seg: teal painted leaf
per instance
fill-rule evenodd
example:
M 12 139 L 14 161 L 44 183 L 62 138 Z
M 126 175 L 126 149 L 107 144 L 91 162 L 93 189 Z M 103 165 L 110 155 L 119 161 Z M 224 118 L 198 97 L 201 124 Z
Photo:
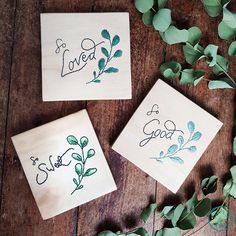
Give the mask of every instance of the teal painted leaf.
M 158 0 L 158 9 L 165 8 L 166 4 L 167 6 L 167 1 L 169 0 Z
M 161 157 L 165 156 L 164 155 L 164 152 L 162 150 L 159 155 Z
M 187 208 L 188 211 L 192 211 L 198 202 L 197 195 L 197 194 L 195 191 L 194 193 L 190 199 L 188 200 L 186 204 Z
M 101 32 L 102 37 L 106 39 L 110 39 L 110 35 L 108 31 L 106 29 L 102 30 L 102 34 Z
M 84 175 L 85 176 L 90 176 L 96 173 L 97 172 L 97 168 L 91 168 L 87 169 Z
M 168 150 L 168 154 L 171 154 L 177 151 L 178 150 L 178 146 L 174 144 L 175 145 L 171 145 Z
M 75 166 L 75 171 L 79 176 L 83 174 L 83 168 L 81 163 L 77 163 Z
M 234 137 L 233 144 L 233 152 L 236 157 L 236 137 Z
M 73 182 L 77 185 L 78 185 L 78 183 L 77 179 L 73 178 Z
M 99 83 L 102 81 L 98 79 L 92 82 Z
M 143 228 L 141 228 L 143 227 L 139 228 L 133 232 L 129 234 L 126 235 L 128 236 L 149 236 L 148 232 Z M 121 236 L 123 236 L 122 234 Z
M 235 87 L 233 87 L 226 82 L 225 81 L 217 80 L 213 80 L 208 83 L 208 88 L 211 89 L 223 89 L 228 88 L 232 89 Z
M 217 64 L 214 66 L 213 67 L 213 72 L 215 75 L 219 75 L 224 74 L 224 70 L 225 71 L 227 72 L 228 70 L 228 63 L 227 59 L 219 55 L 217 55 L 216 60 Z
M 187 124 L 188 129 L 191 135 L 193 133 L 195 129 L 195 125 L 193 121 L 189 121 Z
M 181 215 L 181 216 L 177 223 L 177 227 L 178 227 L 183 230 L 186 230 L 194 228 L 196 224 L 196 218 L 194 214 L 192 213 L 194 212 L 189 212 L 187 208 L 185 208 Z
M 107 57 L 109 57 L 109 54 L 106 48 L 102 47 L 101 50 L 103 54 Z
M 214 17 L 219 16 L 217 15 L 221 14 L 222 10 L 221 0 L 202 0 L 203 5 L 209 16 Z
M 202 32 L 201 31 L 198 27 L 194 26 L 195 27 L 192 27 L 189 29 L 188 30 L 189 33 L 187 42 L 191 44 L 191 46 L 194 46 L 199 43 L 200 40 L 202 36 Z
M 80 143 L 81 148 L 83 148 L 87 146 L 88 142 L 88 138 L 85 136 L 83 136 L 82 138 L 81 136 Z
M 179 228 L 177 227 L 173 228 L 164 228 L 156 232 L 155 236 L 181 236 L 181 232 Z
M 201 53 L 193 47 L 190 45 L 184 45 L 183 48 L 184 55 L 187 62 L 192 65 L 193 64 L 194 64 L 202 57 L 202 53 Z
M 90 158 L 94 156 L 95 154 L 95 150 L 93 149 L 89 149 L 87 153 L 87 158 Z
M 114 54 L 114 57 L 117 58 L 122 56 L 122 51 L 121 50 L 117 50 Z
M 82 161 L 82 159 L 81 155 L 80 155 L 77 153 L 72 153 L 72 158 L 78 161 Z
M 191 152 L 196 152 L 197 149 L 196 146 L 191 146 L 187 149 Z
M 93 77 L 96 78 L 96 71 L 93 71 Z
M 194 133 L 191 139 L 193 141 L 198 141 L 201 137 L 202 136 L 201 132 L 198 132 L 198 131 Z
M 145 208 L 141 214 L 141 217 L 144 222 L 145 223 L 146 223 L 148 219 L 153 213 L 157 207 L 157 204 L 155 203 L 150 204 L 146 209 Z
M 194 209 L 194 212 L 197 216 L 202 217 L 206 216 L 211 209 L 211 200 L 209 198 L 205 198 L 201 200 L 197 203 L 197 204 Z
M 144 13 L 151 9 L 152 8 L 154 4 L 154 0 L 135 0 L 135 6 L 139 12 Z
M 217 185 L 218 177 L 214 175 L 213 176 L 206 178 L 204 178 L 201 182 L 201 187 L 202 191 L 205 196 L 211 193 L 214 193 L 215 192 L 217 188 Z
M 164 32 L 164 33 L 166 41 L 169 45 L 177 44 L 178 43 L 187 42 L 189 34 L 189 32 L 187 30 L 183 29 L 184 30 L 179 30 L 179 29 L 172 25 Z
M 161 9 L 154 15 L 153 20 L 153 25 L 155 29 L 161 32 L 165 32 L 168 28 L 170 25 L 172 20 L 171 17 L 171 13 L 170 9 L 162 8 L 164 9 Z
M 174 214 L 171 220 L 173 226 L 176 226 L 178 221 L 180 218 L 185 208 L 183 205 L 184 204 L 180 204 L 175 208 L 174 213 Z
M 211 67 L 212 67 L 216 65 L 216 61 L 217 57 L 218 46 L 211 44 L 210 44 L 205 48 L 204 53 L 208 58 L 210 68 Z
M 233 41 L 230 45 L 228 51 L 229 56 L 235 56 L 236 54 L 236 41 Z
M 215 208 L 214 209 L 214 210 L 210 212 L 209 216 L 208 219 L 209 217 L 209 222 L 211 225 L 215 225 L 216 226 L 222 227 L 222 225 L 227 225 L 228 216 L 229 210 L 227 206 L 220 206 Z
M 171 157 L 173 156 L 168 157 L 174 162 L 179 164 L 183 164 L 185 162 L 179 157 L 175 156 Z
M 142 19 L 143 23 L 147 26 L 151 26 L 152 24 L 154 15 L 152 10 L 150 10 L 148 11 L 142 15 Z
M 188 69 L 184 69 L 181 74 L 181 76 L 180 83 L 185 84 L 190 84 L 195 85 L 195 82 L 197 79 L 199 83 L 200 81 L 200 80 L 204 79 L 205 71 L 201 70 Z
M 118 69 L 113 67 L 110 67 L 103 72 L 108 73 L 117 73 L 119 70 Z
M 172 61 L 164 63 L 160 66 L 160 71 L 165 78 L 171 79 L 179 77 L 181 69 L 182 69 L 181 65 L 177 62 L 175 61 Z
M 104 69 L 105 64 L 105 60 L 106 59 L 102 58 L 98 61 L 98 65 L 99 69 L 100 70 Z
M 184 139 L 182 135 L 179 135 L 178 137 L 178 141 L 180 145 L 180 146 L 184 143 Z
M 72 135 L 69 135 L 67 138 L 67 142 L 71 145 L 77 145 L 78 143 L 78 141 L 76 137 Z
M 119 44 L 120 40 L 120 37 L 117 35 L 115 35 L 112 40 L 112 46 L 117 46 L 115 45 Z
M 173 206 L 165 206 L 161 212 L 160 211 L 160 216 L 163 218 L 167 218 L 165 219 L 171 220 L 173 218 L 174 214 L 175 207 Z
M 117 236 L 117 234 L 112 232 L 113 231 L 105 230 L 107 231 L 103 231 L 98 234 L 98 236 Z
M 78 189 L 81 189 L 85 186 L 82 185 L 80 185 Z

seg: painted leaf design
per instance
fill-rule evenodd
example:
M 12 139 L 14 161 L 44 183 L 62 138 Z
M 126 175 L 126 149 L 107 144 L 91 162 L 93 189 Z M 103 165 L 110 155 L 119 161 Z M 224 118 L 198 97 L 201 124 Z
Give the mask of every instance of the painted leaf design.
M 164 152 L 162 150 L 159 155 L 161 157 L 165 156 L 164 155 Z
M 114 54 L 115 59 L 116 58 L 121 57 L 123 52 L 121 50 L 117 50 Z
M 87 158 L 90 158 L 94 156 L 95 154 L 95 150 L 93 149 L 89 149 L 87 153 Z
M 108 31 L 105 29 L 103 30 L 102 30 L 101 34 L 103 38 L 108 39 L 110 39 L 110 35 Z
M 87 146 L 88 142 L 88 138 L 84 136 L 82 138 L 81 136 L 80 143 L 81 148 L 83 148 Z
M 191 152 L 195 152 L 197 150 L 196 146 L 192 146 L 187 149 Z
M 76 137 L 72 135 L 69 135 L 67 138 L 67 142 L 71 145 L 77 145 L 78 143 L 78 141 Z
M 96 71 L 93 71 L 93 77 L 96 78 Z
M 78 161 L 82 161 L 82 159 L 81 155 L 80 155 L 77 153 L 72 153 L 72 158 Z
M 102 81 L 98 79 L 93 82 L 97 83 L 100 83 Z
M 112 46 L 116 46 L 120 41 L 120 37 L 117 35 L 115 35 L 112 40 Z
M 189 121 L 187 125 L 188 127 L 189 132 L 192 134 L 193 133 L 195 129 L 195 125 L 194 122 L 190 121 Z
M 80 185 L 78 189 L 81 189 L 85 186 L 82 185 Z
M 79 176 L 82 175 L 83 171 L 83 168 L 81 163 L 77 163 L 75 166 L 75 171 Z
M 198 141 L 201 137 L 203 135 L 199 132 L 195 132 L 193 135 L 191 140 L 194 141 Z
M 90 176 L 97 172 L 97 169 L 95 168 L 91 168 L 87 169 L 84 175 L 85 176 Z
M 106 59 L 102 58 L 98 61 L 98 66 L 101 71 L 104 67 L 105 65 L 105 60 Z
M 109 57 L 109 54 L 106 48 L 102 47 L 101 50 L 103 54 L 107 57 Z
M 178 141 L 180 145 L 180 146 L 184 143 L 184 139 L 182 135 L 180 135 L 179 134 Z
M 77 185 L 78 185 L 78 181 L 74 178 L 73 177 L 73 182 Z
M 185 163 L 184 162 L 180 157 L 174 156 L 169 158 L 174 162 L 181 164 Z
M 168 153 L 171 154 L 175 152 L 176 150 L 177 152 L 178 146 L 174 144 L 175 145 L 170 146 L 168 150 Z
M 117 73 L 119 70 L 118 69 L 113 67 L 110 67 L 103 72 L 108 73 Z

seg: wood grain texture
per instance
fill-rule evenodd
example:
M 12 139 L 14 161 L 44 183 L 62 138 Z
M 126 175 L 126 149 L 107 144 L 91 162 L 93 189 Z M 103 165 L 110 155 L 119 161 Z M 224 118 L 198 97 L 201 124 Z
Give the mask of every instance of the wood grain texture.
M 180 86 L 178 82 L 169 82 L 188 97 L 221 120 L 224 126 L 193 170 L 180 190 L 177 195 L 173 195 L 166 189 L 145 174 L 125 159 L 112 151 L 110 147 L 147 93 L 160 75 L 159 66 L 163 61 L 174 58 L 181 62 L 184 62 L 180 45 L 169 46 L 162 42 L 157 32 L 153 28 L 144 26 L 141 20 L 141 15 L 135 10 L 132 0 L 90 0 L 86 1 L 80 0 L 31 0 L 17 1 L 15 16 L 14 15 L 14 1 L 1 0 L 0 4 L 1 8 L 0 19 L 1 28 L 0 45 L 0 71 L 1 87 L 0 98 L 1 102 L 0 125 L 1 134 L 0 149 L 0 155 L 3 151 L 3 146 L 6 141 L 6 150 L 3 167 L 3 186 L 1 198 L 1 208 L 0 229 L 1 235 L 68 235 L 92 236 L 105 229 L 122 230 L 126 231 L 131 230 L 142 223 L 138 220 L 139 213 L 149 202 L 155 200 L 161 204 L 173 204 L 186 199 L 193 193 L 194 189 L 198 191 L 200 179 L 213 173 L 225 180 L 230 166 L 233 162 L 231 153 L 234 122 L 236 113 L 234 112 L 235 92 L 230 90 L 214 91 L 208 91 L 205 82 L 195 88 L 191 86 Z M 94 12 L 112 11 L 126 11 L 130 12 L 131 30 L 132 81 L 133 100 L 119 101 L 63 102 L 43 103 L 41 97 L 40 33 L 39 12 Z M 119 190 L 52 219 L 44 222 L 40 216 L 17 156 L 10 140 L 11 136 L 87 107 L 88 111 L 118 187 Z M 219 39 L 216 30 L 221 17 L 211 18 L 205 13 L 201 4 L 198 0 L 180 1 L 169 0 L 169 7 L 173 9 L 173 17 L 179 26 L 188 27 L 195 25 L 202 29 L 204 36 L 202 40 L 203 47 L 210 43 L 220 44 L 220 53 L 227 55 L 228 42 Z M 184 233 L 188 235 L 204 236 L 219 235 L 207 226 L 195 233 L 207 220 L 200 219 L 197 229 Z M 150 233 L 160 228 L 163 223 L 156 214 L 148 221 L 147 228 Z M 230 57 L 230 72 L 236 80 L 236 59 Z M 220 235 L 234 236 L 236 230 L 235 225 Z M 218 191 L 214 196 L 215 202 L 221 201 L 221 191 L 222 183 L 220 183 Z M 236 204 L 232 199 L 230 207 L 235 216 Z M 198 68 L 208 68 L 204 62 L 199 62 Z M 14 43 L 12 49 L 13 25 L 15 20 Z M 236 12 L 236 4 L 233 0 L 230 6 Z M 5 126 L 7 117 L 7 138 L 4 138 Z M 8 112 L 7 114 L 7 105 L 9 101 Z M 9 80 L 11 82 L 9 91 Z

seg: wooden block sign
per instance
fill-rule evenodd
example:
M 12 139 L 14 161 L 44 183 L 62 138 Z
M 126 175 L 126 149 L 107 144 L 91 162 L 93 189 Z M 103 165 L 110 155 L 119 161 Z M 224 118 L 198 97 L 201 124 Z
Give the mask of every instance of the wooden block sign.
M 116 186 L 109 168 L 87 113 L 85 109 L 81 111 L 42 126 L 12 137 L 12 140 L 22 165 L 33 194 L 43 219 L 47 219 L 108 193 L 116 190 Z
M 42 89 L 44 101 L 81 100 L 116 99 L 131 99 L 131 81 L 130 48 L 129 13 L 112 13 L 45 13 L 41 14 L 41 37 L 42 59 Z
M 222 123 L 161 80 L 158 80 L 130 120 L 114 144 L 113 149 L 132 162 L 145 172 L 158 181 L 174 193 L 176 193 L 190 172 L 218 131 L 222 125 Z

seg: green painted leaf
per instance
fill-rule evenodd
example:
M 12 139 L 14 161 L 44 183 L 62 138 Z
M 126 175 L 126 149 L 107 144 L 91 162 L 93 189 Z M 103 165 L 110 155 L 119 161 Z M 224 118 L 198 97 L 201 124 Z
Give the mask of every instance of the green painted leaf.
M 179 228 L 175 227 L 176 228 L 164 228 L 162 229 L 157 232 L 156 232 L 155 236 L 181 236 L 181 232 Z
M 118 69 L 113 67 L 110 67 L 103 72 L 108 73 L 117 73 L 119 70 Z
M 236 137 L 234 137 L 233 144 L 233 152 L 236 157 Z
M 195 80 L 199 80 L 200 79 L 202 80 L 204 78 L 205 72 L 202 70 L 186 69 L 184 69 L 181 74 L 181 76 L 180 83 L 185 84 L 192 84 L 194 85 Z
M 161 32 L 165 32 L 168 28 L 170 25 L 172 20 L 171 17 L 171 13 L 170 9 L 162 8 L 164 9 L 161 9 L 154 15 L 153 20 L 153 25 L 155 29 Z
M 152 8 L 154 4 L 154 0 L 135 0 L 135 6 L 139 12 L 144 13 L 151 9 Z
M 208 88 L 211 89 L 222 89 L 229 88 L 233 89 L 235 87 L 233 87 L 226 82 L 225 81 L 217 80 L 213 80 L 208 83 Z
M 112 232 L 113 231 L 106 230 L 108 231 L 103 231 L 98 234 L 98 236 L 117 236 L 117 234 Z
M 236 54 L 236 41 L 233 41 L 230 45 L 228 51 L 229 56 L 235 56 Z
M 166 4 L 167 6 L 167 1 L 169 0 L 158 0 L 158 9 L 165 8 Z
M 102 47 L 101 50 L 103 54 L 107 57 L 109 57 L 109 54 L 106 48 Z
M 202 217 L 203 217 L 208 214 L 208 213 L 211 209 L 211 200 L 209 198 L 205 198 L 201 200 L 197 203 L 197 204 L 194 209 L 194 212 L 197 216 Z
M 219 55 L 217 55 L 216 60 L 217 64 L 214 66 L 213 67 L 213 73 L 216 75 L 220 75 L 224 73 L 225 70 L 227 73 L 228 69 L 228 63 L 227 59 Z
M 209 62 L 209 66 L 211 67 L 215 66 L 217 57 L 218 46 L 211 44 L 210 44 L 205 48 L 204 53 L 208 58 Z
M 168 44 L 172 45 L 173 44 L 185 42 L 187 42 L 189 34 L 189 32 L 187 30 L 183 29 L 184 30 L 179 30 L 179 29 L 172 25 L 164 32 L 164 34 L 165 38 Z
M 168 149 L 168 154 L 172 154 L 178 150 L 178 146 L 174 144 L 175 145 L 171 145 Z
M 87 169 L 84 175 L 85 176 L 90 176 L 96 173 L 97 172 L 97 168 L 91 168 Z
M 180 146 L 184 143 L 184 139 L 182 135 L 179 135 L 178 138 L 178 142 Z
M 177 223 L 183 212 L 185 208 L 184 208 L 183 204 L 180 204 L 175 208 L 174 213 L 174 214 L 171 220 L 173 226 L 177 226 Z
M 94 156 L 95 154 L 95 150 L 93 149 L 89 149 L 87 153 L 87 158 L 90 158 Z
M 80 146 L 83 148 L 87 146 L 88 142 L 88 138 L 86 136 L 82 136 L 84 137 L 81 137 L 80 142 Z
M 101 34 L 103 38 L 108 39 L 110 39 L 110 35 L 108 31 L 105 29 L 103 30 L 102 30 Z
M 73 178 L 73 182 L 77 185 L 78 185 L 78 183 L 77 179 Z
M 198 203 L 197 194 L 198 193 L 194 192 L 193 196 L 188 200 L 186 204 L 187 208 L 188 211 L 192 211 L 197 203 Z
M 154 14 L 152 10 L 150 10 L 148 11 L 142 15 L 142 19 L 143 23 L 147 26 L 151 26 L 153 21 Z
M 77 163 L 75 166 L 75 171 L 79 176 L 83 174 L 83 168 L 81 163 Z
M 187 39 L 188 43 L 189 43 L 193 46 L 194 46 L 199 43 L 200 40 L 202 36 L 202 32 L 201 31 L 198 27 L 194 26 L 195 27 L 190 27 L 192 28 L 188 29 L 189 34 L 188 37 L 188 41 Z
M 160 71 L 165 78 L 171 79 L 179 77 L 181 69 L 182 69 L 181 65 L 178 62 L 172 61 L 164 63 L 160 66 Z
M 183 230 L 186 230 L 194 228 L 196 224 L 196 218 L 192 211 L 189 212 L 187 208 L 185 208 L 181 215 L 181 216 L 177 223 L 177 227 L 178 227 Z
M 191 152 L 192 152 L 192 153 L 197 151 L 197 150 L 196 146 L 191 146 L 187 149 Z
M 202 56 L 202 53 L 201 53 L 193 47 L 190 45 L 184 45 L 183 48 L 184 55 L 187 62 L 192 65 L 193 64 L 197 62 Z
M 103 70 L 105 65 L 105 60 L 106 59 L 102 58 L 98 61 L 98 64 L 99 70 Z
M 117 35 L 115 35 L 112 40 L 112 46 L 117 46 L 115 45 L 119 44 L 120 40 L 120 37 Z
M 72 158 L 78 161 L 82 161 L 82 159 L 81 155 L 80 155 L 77 153 L 72 153 Z
M 201 132 L 198 131 L 194 133 L 191 139 L 191 141 L 198 141 L 202 136 Z
M 219 206 L 221 207 L 217 207 L 212 211 L 211 212 L 209 216 L 209 220 L 210 224 L 212 224 L 216 226 L 220 226 L 225 225 L 227 224 L 228 214 L 229 210 L 227 206 Z
M 114 57 L 117 58 L 122 56 L 122 51 L 121 50 L 117 50 L 114 54 Z
M 99 83 L 102 81 L 98 79 L 92 82 Z
M 180 157 L 174 156 L 170 156 L 169 158 L 174 162 L 179 164 L 183 164 L 184 162 Z
M 214 17 L 218 16 L 222 12 L 222 8 L 223 6 L 221 5 L 221 1 L 219 0 L 202 0 L 203 5 L 209 16 Z
M 67 138 L 67 142 L 71 145 L 77 145 L 78 143 L 78 141 L 76 137 L 72 135 L 69 135 Z
M 141 228 L 143 227 L 139 228 L 133 232 L 129 234 L 126 235 L 128 236 L 149 236 L 148 232 L 143 228 Z
M 213 176 L 206 178 L 203 179 L 201 183 L 201 187 L 202 191 L 205 196 L 211 193 L 214 193 L 216 191 L 217 187 L 217 183 L 218 177 L 214 175 Z
M 157 204 L 155 203 L 150 204 L 146 209 L 145 208 L 141 214 L 141 217 L 144 222 L 145 223 L 146 223 L 151 214 L 152 214 L 157 207 Z
M 195 129 L 195 125 L 193 121 L 189 121 L 187 124 L 188 129 L 191 135 L 193 133 Z
M 162 211 L 161 210 L 160 216 L 169 220 L 171 220 L 173 218 L 174 214 L 175 207 L 173 206 L 165 206 Z

